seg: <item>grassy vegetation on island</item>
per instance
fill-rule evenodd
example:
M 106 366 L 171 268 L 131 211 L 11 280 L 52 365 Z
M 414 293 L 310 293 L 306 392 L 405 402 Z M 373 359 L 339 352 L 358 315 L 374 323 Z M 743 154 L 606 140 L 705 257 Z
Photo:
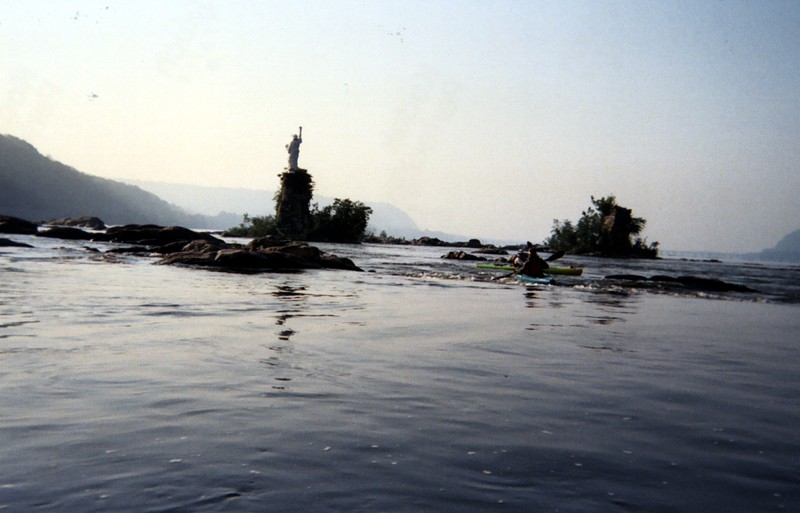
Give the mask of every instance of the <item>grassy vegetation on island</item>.
M 318 205 L 314 204 L 309 213 L 311 220 L 305 233 L 298 238 L 309 241 L 328 242 L 359 243 L 364 239 L 369 218 L 373 210 L 362 202 L 336 198 L 332 204 L 320 209 Z M 250 217 L 248 214 L 244 214 L 242 223 L 237 227 L 229 229 L 227 233 L 234 236 L 249 237 L 259 237 L 271 235 L 283 236 L 275 216 Z

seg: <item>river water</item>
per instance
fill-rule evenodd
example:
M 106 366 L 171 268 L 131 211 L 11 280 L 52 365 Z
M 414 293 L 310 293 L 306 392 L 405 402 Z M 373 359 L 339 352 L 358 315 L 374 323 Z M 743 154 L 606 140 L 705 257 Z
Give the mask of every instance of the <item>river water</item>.
M 583 277 L 561 277 L 555 286 L 524 286 L 468 263 L 440 259 L 447 249 L 388 246 L 321 246 L 340 256 L 348 256 L 368 272 L 327 271 L 246 275 L 153 265 L 151 259 L 106 255 L 108 246 L 37 238 L 14 236 L 37 247 L 0 249 L 0 508 L 8 511 L 99 512 L 495 512 L 731 512 L 800 511 L 800 314 L 797 266 L 670 259 L 635 263 L 568 257 L 562 263 L 586 267 Z M 700 275 L 751 286 L 757 293 L 717 293 L 604 281 L 605 274 Z

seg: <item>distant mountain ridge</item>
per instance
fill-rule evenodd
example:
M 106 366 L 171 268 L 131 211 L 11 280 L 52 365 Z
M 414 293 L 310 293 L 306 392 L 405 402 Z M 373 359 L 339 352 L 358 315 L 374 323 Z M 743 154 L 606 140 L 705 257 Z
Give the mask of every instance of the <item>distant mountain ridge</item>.
M 244 213 L 254 216 L 274 214 L 274 191 L 132 181 L 127 183 L 89 175 L 43 155 L 30 143 L 10 135 L 0 135 L 0 214 L 39 222 L 68 217 L 93 216 L 98 217 L 108 224 L 141 224 L 178 225 L 195 229 L 223 230 L 240 224 Z M 369 229 L 377 233 L 384 231 L 391 235 L 411 239 L 425 235 L 450 240 L 462 240 L 459 236 L 419 229 L 413 220 L 402 210 L 389 203 L 365 203 L 373 208 Z M 333 199 L 321 197 L 313 199 L 321 206 L 329 205 Z
M 763 250 L 759 255 L 762 259 L 777 261 L 800 262 L 800 229 L 792 232 L 787 235 L 778 242 L 775 247 Z
M 214 221 L 209 217 L 189 214 L 183 210 L 138 187 L 86 174 L 42 155 L 32 145 L 21 139 L 7 135 L 0 135 L 0 213 L 33 221 L 46 221 L 64 217 L 97 216 L 108 224 L 144 224 L 179 225 L 191 228 L 205 228 Z
M 156 224 L 164 226 L 177 225 L 195 229 L 225 230 L 242 222 L 242 214 L 265 215 L 274 213 L 273 191 L 170 184 L 154 182 L 134 182 L 128 183 L 92 176 L 44 156 L 29 143 L 14 136 L 0 134 L 0 215 L 6 215 L 38 222 L 67 217 L 96 216 L 108 224 Z M 369 229 L 377 234 L 383 231 L 390 235 L 411 240 L 423 236 L 434 237 L 447 241 L 461 241 L 471 238 L 437 231 L 421 230 L 405 212 L 391 204 L 363 202 L 373 208 Z M 787 235 L 772 248 L 744 256 L 774 261 L 800 262 L 800 229 Z M 333 201 L 329 198 L 314 198 L 323 207 Z

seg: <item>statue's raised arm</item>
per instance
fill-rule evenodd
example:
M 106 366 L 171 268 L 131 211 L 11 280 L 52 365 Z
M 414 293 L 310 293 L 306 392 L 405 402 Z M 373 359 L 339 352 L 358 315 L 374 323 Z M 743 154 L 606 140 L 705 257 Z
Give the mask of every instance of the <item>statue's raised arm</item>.
M 299 147 L 302 142 L 302 127 L 299 127 L 299 134 L 293 136 L 292 141 L 285 146 L 289 154 L 288 162 L 290 171 L 298 170 Z

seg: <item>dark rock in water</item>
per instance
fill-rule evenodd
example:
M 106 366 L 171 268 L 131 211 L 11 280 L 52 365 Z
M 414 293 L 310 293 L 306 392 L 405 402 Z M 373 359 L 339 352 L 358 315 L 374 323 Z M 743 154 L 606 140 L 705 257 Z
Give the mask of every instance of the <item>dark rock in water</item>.
M 208 233 L 198 232 L 179 226 L 162 227 L 155 225 L 127 225 L 108 228 L 105 233 L 90 233 L 72 226 L 56 226 L 38 233 L 38 225 L 19 219 L 0 215 L 0 226 L 14 233 L 34 234 L 45 237 L 75 240 L 94 240 L 130 244 L 130 246 L 107 249 L 106 253 L 131 253 L 149 255 L 156 253 L 165 256 L 156 263 L 164 265 L 178 264 L 213 268 L 238 272 L 279 271 L 322 268 L 363 271 L 349 259 L 323 252 L 318 248 L 307 244 L 266 237 L 255 239 L 245 247 L 235 247 Z M 0 246 L 25 245 L 6 239 L 0 239 Z
M 113 242 L 149 245 L 155 242 L 155 238 L 157 231 L 161 230 L 162 226 L 148 224 L 144 225 L 136 224 L 129 224 L 127 225 L 114 226 L 107 229 L 105 234 L 95 236 L 96 240 L 101 240 Z
M 255 238 L 248 243 L 245 248 L 249 251 L 256 251 L 261 249 L 279 246 L 283 246 L 291 242 L 287 239 L 271 235 Z
M 482 261 L 488 260 L 484 257 L 483 257 L 461 251 L 452 251 L 444 255 L 440 258 L 447 259 L 463 260 Z
M 120 247 L 108 249 L 105 253 L 116 254 L 132 254 L 149 255 L 151 252 L 150 248 L 145 246 L 127 246 L 123 247 Z
M 201 240 L 194 240 L 184 245 L 180 250 L 183 251 L 188 251 L 211 252 L 229 248 L 230 245 L 222 241 L 219 242 L 199 239 Z
M 179 242 L 188 243 L 194 240 L 204 240 L 224 244 L 222 240 L 208 233 L 195 231 L 182 227 L 175 226 L 163 227 L 156 225 L 123 225 L 109 228 L 104 236 L 94 236 L 100 240 L 150 246 L 165 246 L 172 243 Z
M 168 227 L 165 227 L 159 230 L 156 235 L 156 240 L 159 245 L 163 245 L 179 241 L 183 241 L 190 242 L 196 240 L 204 240 L 221 244 L 224 244 L 224 241 L 208 233 L 198 232 L 179 226 L 172 226 Z
M 110 248 L 105 253 L 131 253 L 149 255 L 155 253 L 165 255 L 156 263 L 164 265 L 178 264 L 213 268 L 238 272 L 281 271 L 322 268 L 361 271 L 351 260 L 327 253 L 305 243 L 288 241 L 271 237 L 256 238 L 243 248 L 239 244 L 234 247 L 209 233 L 197 232 L 180 226 L 132 225 L 116 226 L 106 229 L 105 233 L 90 233 L 75 227 L 57 225 L 39 232 L 36 224 L 21 219 L 0 215 L 0 232 L 30 234 L 46 237 L 74 240 L 92 240 L 130 244 L 130 246 Z M 0 239 L 0 246 L 33 247 L 6 239 Z M 71 221 L 57 219 L 58 223 Z
M 614 280 L 633 281 L 646 281 L 656 283 L 668 283 L 677 286 L 696 290 L 718 292 L 758 292 L 746 286 L 724 282 L 722 280 L 690 276 L 673 277 L 664 275 L 655 275 L 649 278 L 639 275 L 619 274 L 606 276 L 606 279 Z
M 605 277 L 606 279 L 613 280 L 641 281 L 647 280 L 648 278 L 644 276 L 631 274 L 618 274 L 614 275 L 609 275 Z
M 290 242 L 280 246 L 275 246 L 259 250 L 260 253 L 267 255 L 280 255 L 280 258 L 289 258 L 289 260 L 295 259 L 305 264 L 310 268 L 318 267 L 345 270 L 362 271 L 350 259 L 338 256 L 322 251 L 318 248 L 301 242 Z
M 162 265 L 172 265 L 176 264 L 192 266 L 203 266 L 216 267 L 217 265 L 215 261 L 217 255 L 216 251 L 209 252 L 197 251 L 181 251 L 166 255 L 155 264 Z
M 32 235 L 38 233 L 38 225 L 28 221 L 14 217 L 0 215 L 0 233 Z
M 329 253 L 323 252 L 320 256 L 320 261 L 323 268 L 332 269 L 358 271 L 362 271 L 351 259 L 344 257 L 339 257 Z
M 67 240 L 91 240 L 96 236 L 79 228 L 60 226 L 56 226 L 49 229 L 38 232 L 36 236 L 51 238 L 55 238 Z
M 267 241 L 263 240 L 244 248 L 221 247 L 212 243 L 202 244 L 199 240 L 189 244 L 181 251 L 169 254 L 156 263 L 163 265 L 171 265 L 175 264 L 208 267 L 224 270 L 240 272 L 276 271 L 323 268 L 362 271 L 350 259 L 338 257 L 324 252 L 315 247 L 304 243 L 296 242 L 260 247 L 266 245 Z
M 471 239 L 466 243 L 466 247 L 475 249 L 484 247 L 479 239 Z
M 62 218 L 50 221 L 46 224 L 53 226 L 65 226 L 83 228 L 95 230 L 106 230 L 106 224 L 100 219 L 96 217 L 86 216 L 80 217 L 70 217 Z
M 278 254 L 295 257 L 301 260 L 312 262 L 317 261 L 321 258 L 322 252 L 319 248 L 300 242 L 290 242 L 281 246 L 274 246 L 258 250 L 264 254 Z
M 654 275 L 649 278 L 650 281 L 658 282 L 675 283 L 680 283 L 679 279 L 674 277 L 663 275 Z
M 477 250 L 473 252 L 479 254 L 504 255 L 508 255 L 508 251 L 502 248 L 490 247 L 484 247 Z
M 742 292 L 749 293 L 756 292 L 756 290 L 743 285 L 728 283 L 721 280 L 690 276 L 681 276 L 676 279 L 686 287 L 699 290 L 726 292 Z
M 28 244 L 15 241 L 5 238 L 0 238 L 0 247 L 16 247 L 29 248 L 33 248 L 34 246 Z
M 433 237 L 424 236 L 417 239 L 412 240 L 412 245 L 423 246 L 447 246 L 450 245 L 441 240 L 437 238 Z
M 186 246 L 187 246 L 187 242 L 182 240 L 169 243 L 163 245 L 159 245 L 152 248 L 153 253 L 162 254 L 162 255 L 174 253 L 183 251 Z M 204 241 L 198 241 L 201 242 L 206 242 Z
M 195 239 L 187 243 L 185 240 L 180 240 L 162 245 L 153 248 L 153 253 L 164 254 L 169 254 L 184 251 L 199 251 L 203 252 L 218 251 L 222 249 L 226 249 L 231 246 L 220 240 Z
M 224 249 L 216 252 L 214 259 L 214 265 L 220 267 L 230 270 L 271 269 L 275 270 L 288 269 L 308 268 L 308 265 L 304 266 L 302 261 L 290 255 L 286 255 L 275 252 L 269 253 L 257 251 L 249 251 L 241 249 Z

